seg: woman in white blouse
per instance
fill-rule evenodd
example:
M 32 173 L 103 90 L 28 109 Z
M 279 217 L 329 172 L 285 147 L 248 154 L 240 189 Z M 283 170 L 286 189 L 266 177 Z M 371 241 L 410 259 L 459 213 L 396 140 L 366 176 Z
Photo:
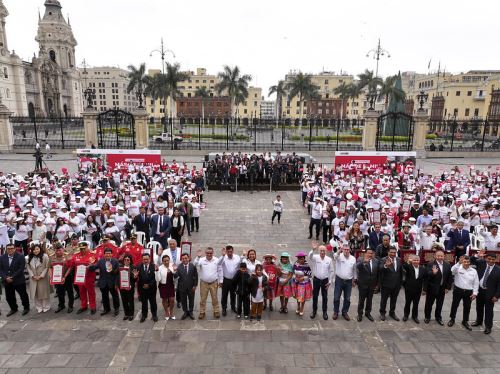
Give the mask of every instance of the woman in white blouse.
M 66 242 L 69 237 L 70 233 L 73 233 L 73 231 L 70 227 L 70 226 L 66 224 L 64 219 L 60 217 L 56 220 L 55 235 L 59 242 L 64 243 L 62 242 Z
M 243 252 L 242 257 L 242 262 L 246 263 L 247 267 L 247 271 L 250 275 L 254 273 L 255 271 L 255 267 L 257 264 L 261 264 L 261 263 L 256 257 L 256 251 L 253 249 L 251 249 L 246 252 Z
M 158 286 L 160 296 L 165 313 L 165 318 L 167 321 L 170 319 L 176 320 L 173 310 L 175 303 L 175 297 L 174 274 L 176 273 L 177 269 L 176 265 L 170 263 L 170 257 L 165 254 L 162 257 L 162 264 L 158 268 L 155 275 Z
M 29 230 L 28 225 L 26 225 L 25 220 L 23 217 L 18 217 L 16 220 L 15 229 L 15 233 L 13 237 L 14 241 L 14 245 L 18 248 L 20 247 L 22 248 L 25 255 L 29 254 L 28 253 Z

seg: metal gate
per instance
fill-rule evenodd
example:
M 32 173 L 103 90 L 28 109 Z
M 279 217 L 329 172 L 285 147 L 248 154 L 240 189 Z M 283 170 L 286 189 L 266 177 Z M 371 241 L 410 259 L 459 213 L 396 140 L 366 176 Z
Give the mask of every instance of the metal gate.
M 104 149 L 136 149 L 135 132 L 135 122 L 134 117 L 132 114 L 119 109 L 112 109 L 98 114 L 98 136 L 99 148 Z
M 414 120 L 412 116 L 406 114 L 401 112 L 390 112 L 380 116 L 377 121 L 376 146 L 376 151 L 411 151 L 413 148 Z

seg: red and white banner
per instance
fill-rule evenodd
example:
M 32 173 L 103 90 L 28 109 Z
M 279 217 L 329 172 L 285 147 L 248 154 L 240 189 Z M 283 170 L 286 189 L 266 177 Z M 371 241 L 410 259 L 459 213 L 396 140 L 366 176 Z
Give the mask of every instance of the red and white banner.
M 342 151 L 340 152 L 335 152 L 335 168 L 340 167 L 342 171 L 374 170 L 386 166 L 388 162 L 394 161 L 397 162 L 404 162 L 410 158 L 415 166 L 416 152 L 379 152 L 357 151 Z
M 158 167 L 161 163 L 161 151 L 157 150 L 126 150 L 88 149 L 78 149 L 77 154 L 79 161 L 80 168 L 86 168 L 96 162 L 99 167 L 103 160 L 105 160 L 107 170 L 112 171 L 115 169 L 126 169 L 130 163 L 135 164 L 140 164 L 144 166 Z

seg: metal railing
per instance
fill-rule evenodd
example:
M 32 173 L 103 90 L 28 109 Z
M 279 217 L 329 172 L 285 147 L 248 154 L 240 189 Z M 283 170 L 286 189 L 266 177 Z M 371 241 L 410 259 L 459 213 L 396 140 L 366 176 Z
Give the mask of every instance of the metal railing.
M 13 129 L 14 141 L 14 147 L 22 149 L 34 148 L 37 142 L 43 146 L 47 143 L 53 148 L 58 148 L 62 149 L 69 148 L 80 148 L 85 146 L 85 134 L 83 121 L 83 117 L 10 117 L 10 121 Z
M 469 120 L 449 119 L 451 120 L 433 121 L 429 121 L 426 139 L 426 149 L 430 151 L 458 151 L 479 152 L 500 151 L 500 141 L 499 137 L 500 133 L 499 129 L 500 125 L 500 121 L 476 120 Z

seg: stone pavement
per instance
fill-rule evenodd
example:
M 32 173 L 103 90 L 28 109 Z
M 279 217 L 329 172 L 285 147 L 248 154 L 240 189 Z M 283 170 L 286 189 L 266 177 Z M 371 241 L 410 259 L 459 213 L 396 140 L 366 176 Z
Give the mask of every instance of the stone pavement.
M 459 323 L 452 328 L 442 327 L 432 320 L 429 325 L 389 321 L 381 322 L 378 318 L 379 295 L 375 295 L 373 313 L 376 321 L 348 322 L 341 319 L 324 321 L 318 316 L 315 321 L 309 318 L 311 302 L 307 303 L 305 316 L 301 318 L 294 313 L 295 301 L 290 301 L 288 315 L 265 311 L 261 323 L 237 320 L 231 312 L 220 320 L 213 320 L 210 301 L 207 312 L 208 321 L 165 321 L 160 310 L 160 321 L 155 324 L 150 320 L 140 324 L 137 317 L 133 322 L 123 322 L 121 317 L 80 315 L 63 313 L 56 315 L 51 311 L 40 315 L 32 311 L 24 318 L 19 313 L 6 319 L 8 307 L 3 299 L 0 305 L 0 373 L 156 373 L 278 373 L 496 373 L 500 372 L 500 322 L 496 320 L 492 335 L 486 336 L 478 327 L 471 332 L 464 330 Z M 285 208 L 281 225 L 270 225 L 272 193 L 264 192 L 221 193 L 211 191 L 206 194 L 207 209 L 202 212 L 200 232 L 191 237 L 195 249 L 213 246 L 218 256 L 221 246 L 229 243 L 236 247 L 238 252 L 255 247 L 260 259 L 264 253 L 286 250 L 293 255 L 300 250 L 308 250 L 310 245 L 306 232 L 308 217 L 298 200 L 298 192 L 282 192 Z M 351 317 L 355 317 L 358 290 L 353 289 L 350 312 Z M 451 300 L 448 294 L 442 316 L 447 322 Z M 400 292 L 397 313 L 401 318 L 404 298 L 404 292 Z M 329 313 L 331 317 L 332 295 L 329 291 Z M 195 316 L 198 310 L 198 297 L 195 303 Z M 470 320 L 475 318 L 474 303 Z M 500 316 L 500 309 L 497 305 L 496 317 Z M 183 314 L 176 309 L 177 318 Z M 457 322 L 462 315 L 460 307 Z M 420 311 L 422 319 L 423 298 Z M 136 302 L 136 312 L 141 307 Z

